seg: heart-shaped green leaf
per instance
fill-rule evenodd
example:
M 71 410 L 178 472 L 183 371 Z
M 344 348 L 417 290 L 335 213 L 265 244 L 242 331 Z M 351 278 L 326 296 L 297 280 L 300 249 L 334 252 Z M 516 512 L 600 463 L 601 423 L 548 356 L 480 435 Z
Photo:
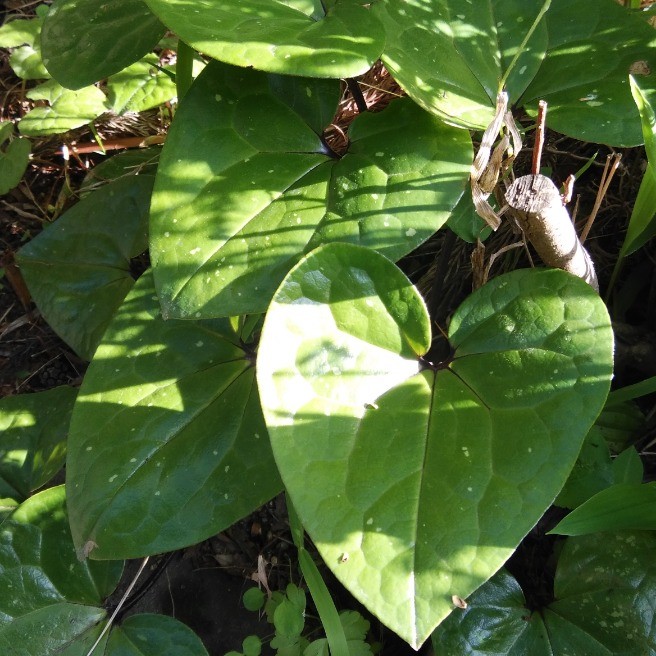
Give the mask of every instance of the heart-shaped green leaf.
M 209 65 L 184 97 L 163 150 L 151 206 L 151 253 L 156 283 L 165 316 L 206 317 L 264 312 L 280 280 L 312 244 L 333 240 L 349 241 L 378 249 L 394 260 L 411 251 L 443 225 L 463 191 L 471 163 L 471 142 L 466 132 L 448 127 L 407 100 L 396 101 L 382 113 L 361 115 L 350 128 L 351 147 L 342 159 L 331 158 L 315 130 L 319 119 L 298 100 L 298 96 L 320 94 L 315 81 L 296 80 L 294 96 L 281 95 L 290 88 L 277 77 L 216 64 Z M 327 101 L 319 116 L 327 116 Z
M 146 251 L 148 206 L 153 183 L 152 176 L 131 176 L 113 182 L 81 200 L 54 223 L 21 249 L 17 257 L 24 278 L 34 299 L 43 315 L 52 327 L 81 357 L 90 360 L 108 323 L 135 282 L 130 271 L 130 259 Z
M 158 106 L 178 96 L 174 80 L 163 71 L 158 69 L 159 62 L 157 55 L 149 55 L 109 77 L 107 84 L 108 102 L 111 109 L 114 113 L 119 114 L 126 112 L 141 112 Z
M 274 296 L 263 329 L 257 368 L 262 403 L 276 461 L 293 503 L 326 563 L 345 586 L 386 624 L 416 648 L 452 609 L 452 594 L 464 598 L 495 573 L 553 500 L 575 462 L 583 440 L 606 398 L 612 370 L 612 335 L 605 305 L 587 284 L 559 270 L 523 270 L 499 277 L 469 297 L 453 316 L 448 335 L 455 354 L 440 365 L 419 365 L 430 344 L 429 321 L 421 298 L 404 275 L 385 257 L 367 249 L 347 244 L 328 244 L 307 255 L 288 275 Z
M 14 132 L 13 123 L 9 122 L 0 122 L 0 196 L 5 194 L 16 186 L 20 181 L 28 165 L 31 148 L 29 140 L 20 137 L 9 142 L 5 148 L 4 144 Z
M 546 2 L 525 3 L 520 0 L 490 0 L 486 2 L 463 2 L 459 0 L 420 0 L 411 4 L 384 0 L 373 8 L 386 26 L 387 39 L 382 60 L 411 97 L 425 108 L 448 120 L 468 127 L 485 128 L 492 118 L 497 94 L 504 79 L 511 102 L 535 110 L 539 99 L 549 103 L 549 124 L 553 129 L 583 140 L 626 146 L 642 143 L 640 127 L 628 84 L 628 72 L 640 71 L 647 76 L 656 66 L 653 28 L 613 0 L 553 0 L 506 77 L 512 60 Z M 654 83 L 650 77 L 644 77 L 650 95 L 654 95 Z
M 49 106 L 37 106 L 30 110 L 21 120 L 19 124 L 19 131 L 26 136 L 41 136 L 62 133 L 89 123 L 102 114 L 107 110 L 105 94 L 95 86 L 86 86 L 74 92 L 63 87 L 54 80 L 49 80 L 27 92 L 27 97 L 33 100 L 46 100 Z
M 387 39 L 382 60 L 398 82 L 414 100 L 426 109 L 450 121 L 469 127 L 486 128 L 493 116 L 501 79 L 540 10 L 540 2 L 527 3 L 520 0 L 490 0 L 486 2 L 463 2 L 459 0 L 421 0 L 411 3 L 400 3 L 393 0 L 384 0 L 375 6 L 375 10 L 385 25 Z M 547 46 L 546 29 L 541 21 L 515 66 L 506 84 L 512 102 L 517 100 L 539 68 Z
M 185 656 L 208 656 L 201 640 L 192 630 L 174 618 L 163 615 L 145 614 L 131 616 L 113 629 L 102 656 L 162 656 L 166 655 Z
M 48 656 L 73 652 L 64 651 L 72 643 L 76 642 L 80 654 L 86 653 L 97 637 L 107 613 L 100 605 L 117 584 L 122 570 L 122 563 L 112 562 L 102 563 L 80 562 L 72 545 L 66 514 L 64 487 L 60 486 L 40 493 L 23 503 L 3 525 L 0 531 L 0 653 Z
M 331 5 L 326 15 L 318 2 L 301 3 L 284 0 L 223 0 L 219 2 L 190 3 L 185 0 L 146 0 L 152 10 L 168 28 L 174 31 L 187 43 L 197 50 L 223 62 L 270 72 L 300 76 L 334 78 L 355 76 L 364 73 L 381 54 L 385 37 L 382 26 L 375 16 L 358 0 L 342 0 Z
M 583 140 L 622 146 L 633 146 L 644 142 L 638 112 L 633 101 L 628 77 L 631 72 L 639 74 L 643 89 L 652 101 L 656 96 L 653 75 L 648 74 L 656 68 L 656 38 L 652 27 L 637 15 L 628 11 L 613 0 L 554 0 L 546 16 L 549 46 L 542 65 L 521 99 L 521 104 L 528 105 L 534 110 L 539 99 L 546 99 L 549 105 L 548 123 L 553 129 Z
M 11 396 L 0 400 L 0 498 L 9 497 L 21 502 L 33 491 L 46 483 L 62 468 L 65 458 L 68 426 L 77 390 L 71 387 L 63 386 L 42 392 Z
M 456 609 L 432 635 L 436 654 L 484 656 L 568 656 L 630 656 L 653 653 L 656 647 L 653 617 L 653 601 L 656 594 L 656 570 L 652 558 L 656 543 L 654 533 L 640 532 L 605 533 L 568 539 L 559 557 L 554 588 L 555 600 L 544 608 L 528 610 L 520 585 L 504 569 L 467 599 L 467 610 Z
M 44 64 L 52 76 L 62 85 L 70 89 L 78 89 L 94 83 L 122 70 L 151 51 L 165 32 L 164 27 L 141 0 L 55 0 L 45 18 L 41 35 L 41 45 Z
M 23 80 L 42 79 L 51 77 L 42 62 L 40 51 L 39 37 L 44 15 L 49 8 L 45 5 L 41 5 L 36 8 L 36 17 L 28 19 L 19 19 L 8 22 L 0 27 L 0 48 L 14 48 L 9 58 L 9 63 L 15 74 Z
M 23 503 L 3 525 L 0 534 L 0 649 L 2 654 L 33 656 L 86 656 L 91 653 L 104 656 L 159 656 L 165 654 L 180 656 L 207 656 L 207 652 L 199 639 L 190 629 L 173 618 L 153 615 L 134 615 L 100 636 L 105 627 L 106 612 L 102 605 L 119 582 L 123 566 L 122 562 L 80 561 L 73 546 L 67 518 L 64 485 L 40 493 Z
M 281 485 L 270 449 L 249 359 L 226 322 L 162 321 L 150 273 L 140 278 L 109 326 L 87 372 L 72 417 L 68 447 L 67 472 L 68 503 L 71 527 L 76 547 L 98 558 L 130 558 L 180 548 L 200 541 L 236 522 L 280 491 Z

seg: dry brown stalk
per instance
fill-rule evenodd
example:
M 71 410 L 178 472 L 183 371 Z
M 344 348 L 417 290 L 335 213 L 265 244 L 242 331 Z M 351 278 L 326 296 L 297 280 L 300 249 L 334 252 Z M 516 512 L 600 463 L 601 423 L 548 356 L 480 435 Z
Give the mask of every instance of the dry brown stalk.
M 548 177 L 541 175 L 526 175 L 517 179 L 506 191 L 505 198 L 512 212 L 513 217 L 517 220 L 525 235 L 546 265 L 562 269 L 581 278 L 598 291 L 598 282 L 593 262 L 578 237 L 568 212 L 562 202 L 561 196 L 556 186 Z

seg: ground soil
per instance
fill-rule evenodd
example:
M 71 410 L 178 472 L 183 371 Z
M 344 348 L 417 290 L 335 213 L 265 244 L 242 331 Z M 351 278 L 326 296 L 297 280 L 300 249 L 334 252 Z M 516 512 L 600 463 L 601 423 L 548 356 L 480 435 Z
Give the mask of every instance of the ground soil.
M 259 557 L 265 557 L 269 587 L 282 590 L 289 581 L 300 583 L 295 551 L 292 547 L 283 500 L 279 497 L 224 533 L 190 549 L 152 559 L 124 613 L 160 612 L 176 616 L 199 633 L 212 656 L 220 656 L 230 649 L 239 649 L 243 638 L 252 632 L 270 638 L 271 627 L 256 614 L 242 609 L 241 593 L 252 584 Z M 34 156 L 21 185 L 0 199 L 0 265 L 4 274 L 0 280 L 0 397 L 35 392 L 63 384 L 79 386 L 87 365 L 51 330 L 34 305 L 14 261 L 15 252 L 75 202 L 80 181 L 103 157 L 93 153 L 64 161 L 60 147 L 64 143 L 92 141 L 90 131 L 84 129 L 52 139 L 34 140 Z M 616 386 L 620 387 L 656 375 L 656 246 L 650 244 L 628 260 L 609 302 L 618 335 Z M 587 243 L 596 262 L 603 295 L 622 242 L 646 161 L 643 148 L 621 150 L 622 162 L 602 202 Z M 447 231 L 442 231 L 400 264 L 428 295 L 434 284 L 440 284 L 442 322 L 472 289 L 472 245 L 450 239 Z M 558 185 L 597 154 L 593 163 L 576 184 L 579 224 L 584 223 L 594 204 L 606 156 L 616 154 L 616 150 L 549 133 L 542 162 Z M 541 605 L 550 595 L 549 560 L 554 540 L 543 535 L 559 518 L 550 512 L 521 545 L 509 566 L 527 590 L 530 604 Z M 14 77 L 3 52 L 0 56 L 0 120 L 17 120 L 28 108 L 24 83 Z M 160 115 L 122 122 L 113 119 L 97 127 L 105 137 L 116 140 L 166 130 Z M 634 440 L 643 456 L 649 481 L 656 476 L 656 467 L 652 444 L 654 437 L 654 398 L 639 401 L 647 417 L 644 430 Z M 363 86 L 369 105 L 380 109 L 400 91 L 379 69 Z M 326 135 L 337 151 L 357 108 L 355 100 L 346 93 L 340 114 Z M 381 643 L 383 656 L 415 653 L 371 618 L 373 639 Z M 486 242 L 486 258 L 521 238 L 508 223 Z M 530 264 L 522 249 L 515 249 L 498 258 L 491 275 Z M 340 607 L 364 610 L 325 573 Z M 123 584 L 107 604 L 111 607 L 136 570 L 136 563 L 129 563 Z M 525 154 L 514 164 L 518 176 L 527 173 L 530 165 Z M 29 10 L 33 2 L 14 0 L 13 8 Z

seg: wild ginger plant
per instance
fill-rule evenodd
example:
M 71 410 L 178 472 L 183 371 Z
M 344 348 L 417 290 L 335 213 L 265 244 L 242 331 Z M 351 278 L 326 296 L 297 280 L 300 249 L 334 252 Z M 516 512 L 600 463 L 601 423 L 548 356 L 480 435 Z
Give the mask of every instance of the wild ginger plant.
M 18 258 L 35 300 L 63 339 L 92 361 L 74 403 L 66 444 L 66 513 L 61 488 L 51 493 L 62 527 L 69 523 L 73 543 L 57 548 L 81 557 L 80 577 L 110 561 L 142 557 L 195 544 L 225 529 L 285 489 L 325 563 L 359 602 L 416 649 L 443 623 L 468 617 L 467 598 L 488 600 L 487 583 L 503 586 L 502 566 L 564 487 L 586 436 L 606 401 L 613 369 L 613 339 L 607 307 L 588 283 L 557 269 L 523 269 L 499 276 L 468 297 L 450 318 L 447 356 L 435 358 L 436 326 L 420 293 L 395 263 L 445 227 L 465 192 L 474 159 L 470 130 L 485 130 L 495 116 L 497 97 L 505 90 L 511 106 L 534 114 L 539 99 L 549 101 L 551 128 L 580 139 L 624 146 L 642 143 L 641 125 L 628 83 L 629 68 L 653 58 L 653 30 L 643 19 L 610 0 L 469 3 L 434 0 L 399 2 L 235 0 L 190 3 L 183 0 L 56 0 L 44 20 L 41 39 L 44 66 L 60 84 L 75 89 L 113 75 L 146 55 L 167 29 L 180 38 L 179 104 L 155 173 L 115 180 L 86 199 L 24 248 Z M 84 609 L 65 581 L 63 560 L 43 579 L 60 597 L 22 592 L 21 611 L 0 622 L 0 646 L 31 626 L 33 612 L 44 618 L 36 640 L 42 653 L 64 653 L 64 645 L 98 644 L 110 656 L 119 628 L 99 635 L 107 621 L 100 598 L 111 589 L 110 576 Z M 348 129 L 348 150 L 337 155 L 323 135 L 341 96 L 339 78 L 349 78 L 351 85 L 380 58 L 407 95 L 377 114 L 363 110 Z M 22 532 L 48 530 L 36 500 L 22 497 L 2 528 L 6 545 Z M 152 266 L 133 286 L 129 262 L 147 242 Z M 0 559 L 0 581 L 28 564 L 28 558 L 14 552 Z M 190 47 L 211 60 L 188 89 Z M 570 620 L 603 644 L 612 639 L 570 609 Z M 53 638 L 50 630 L 63 606 L 74 621 Z M 554 653 L 566 653 L 568 632 L 560 626 L 550 644 Z M 652 640 L 634 617 L 636 650 Z M 90 206 L 104 194 L 101 226 Z M 46 569 L 46 556 L 35 549 L 30 557 Z M 653 95 L 651 77 L 642 90 Z

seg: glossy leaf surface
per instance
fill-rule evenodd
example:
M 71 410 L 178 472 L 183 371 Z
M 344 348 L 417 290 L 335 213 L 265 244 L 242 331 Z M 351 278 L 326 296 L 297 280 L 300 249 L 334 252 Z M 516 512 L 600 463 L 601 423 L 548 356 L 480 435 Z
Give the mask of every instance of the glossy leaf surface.
M 380 55 L 384 41 L 384 30 L 374 15 L 357 0 L 345 0 L 331 4 L 326 15 L 318 2 L 301 3 L 282 0 L 224 0 L 219 3 L 207 0 L 190 3 L 184 0 L 147 0 L 148 4 L 167 27 L 175 32 L 187 43 L 199 51 L 221 61 L 243 67 L 251 67 L 264 71 L 299 76 L 332 78 L 349 77 L 365 73 Z
M 450 121 L 469 127 L 485 128 L 492 120 L 501 79 L 521 42 L 537 16 L 542 2 L 525 3 L 520 0 L 500 0 L 484 2 L 463 2 L 459 0 L 423 0 L 411 3 L 399 3 L 394 0 L 384 0 L 375 6 L 375 10 L 385 24 L 387 39 L 382 60 L 398 82 L 414 100 L 426 109 Z M 539 68 L 547 47 L 546 26 L 541 22 L 509 78 L 507 85 L 511 103 L 517 100 Z
M 0 400 L 0 498 L 10 498 L 20 501 L 25 500 L 31 492 L 48 482 L 64 465 L 69 421 L 77 393 L 73 387 L 62 386 L 47 391 L 6 397 Z
M 21 133 L 27 136 L 42 136 L 62 133 L 89 123 L 102 114 L 107 110 L 105 96 L 101 90 L 94 86 L 86 86 L 74 92 L 63 87 L 54 80 L 48 81 L 28 91 L 25 95 L 32 100 L 47 100 L 48 106 L 35 106 L 20 120 L 19 129 Z
M 41 35 L 41 44 L 44 64 L 52 76 L 62 85 L 70 89 L 78 89 L 94 83 L 122 70 L 152 50 L 164 34 L 164 27 L 141 0 L 55 0 L 45 18 Z
M 640 127 L 628 84 L 628 74 L 637 67 L 652 71 L 656 66 L 653 28 L 612 0 L 553 0 L 509 74 L 505 85 L 512 103 L 534 110 L 541 98 L 549 102 L 549 127 L 582 140 L 626 146 L 642 143 Z M 520 0 L 493 0 L 484 3 L 453 0 L 423 0 L 413 3 L 399 3 L 392 0 L 383 0 L 374 10 L 385 24 L 387 40 L 382 60 L 397 80 L 416 102 L 445 119 L 468 127 L 485 128 L 490 123 L 501 81 L 522 41 L 527 35 L 544 2 L 525 3 Z M 651 95 L 654 86 L 651 80 L 648 85 Z
M 36 16 L 29 19 L 20 19 L 9 21 L 0 27 L 0 48 L 14 48 L 9 57 L 9 64 L 16 75 L 24 80 L 43 79 L 51 77 L 42 62 L 40 48 L 39 37 L 44 14 L 48 9 L 44 4 L 36 8 Z
M 138 176 L 121 179 L 99 189 L 76 204 L 54 223 L 23 247 L 17 257 L 22 274 L 39 309 L 50 325 L 81 357 L 90 360 L 108 323 L 135 282 L 130 271 L 130 259 L 146 251 L 148 207 L 153 183 L 152 176 Z
M 429 321 L 421 298 L 403 274 L 388 260 L 372 251 L 347 244 L 331 244 L 313 251 L 290 272 L 275 295 L 264 324 L 258 359 L 258 382 L 276 461 L 299 515 L 325 561 L 341 582 L 389 627 L 417 647 L 452 609 L 451 595 L 466 597 L 501 566 L 550 504 L 574 465 L 584 437 L 606 399 L 612 368 L 612 337 L 606 308 L 595 293 L 581 281 L 557 270 L 521 270 L 496 279 L 468 298 L 452 318 L 449 337 L 455 356 L 442 365 L 421 370 L 419 360 L 430 344 Z
M 652 27 L 638 15 L 629 11 L 612 0 L 554 0 L 546 16 L 549 46 L 542 65 L 519 102 L 534 110 L 541 98 L 549 103 L 549 127 L 582 140 L 620 146 L 640 145 L 643 141 L 639 117 L 631 93 L 628 75 L 642 68 L 651 71 L 656 70 L 656 37 Z M 639 77 L 649 98 L 653 99 L 655 91 L 653 75 Z
M 158 69 L 159 61 L 157 55 L 149 55 L 125 68 L 121 71 L 109 77 L 107 84 L 108 102 L 112 111 L 117 114 L 128 112 L 140 112 L 156 107 L 169 101 L 177 96 L 175 81 L 163 71 Z
M 71 539 L 66 514 L 64 488 L 60 486 L 41 492 L 22 504 L 2 526 L 0 533 L 0 651 L 4 654 L 20 653 L 29 656 L 53 656 L 57 654 L 85 654 L 95 640 L 106 613 L 100 605 L 116 586 L 122 570 L 122 563 L 79 563 Z M 76 643 L 76 650 L 70 647 L 71 643 Z
M 281 487 L 263 423 L 252 367 L 226 322 L 162 321 L 150 273 L 139 280 L 108 328 L 85 377 L 71 422 L 67 468 L 68 503 L 74 540 L 78 550 L 93 547 L 89 555 L 100 559 L 135 557 L 171 550 L 199 542 L 231 525 L 278 493 Z
M 434 633 L 433 644 L 437 654 L 465 656 L 523 656 L 527 654 L 534 656 L 629 656 L 652 653 L 656 647 L 656 638 L 653 620 L 653 602 L 656 591 L 656 572 L 651 555 L 656 545 L 654 534 L 649 532 L 600 534 L 568 539 L 560 555 L 556 573 L 553 602 L 535 613 L 527 609 L 521 587 L 504 569 L 467 599 L 467 610 L 456 609 Z
M 114 627 L 102 656 L 162 656 L 166 654 L 178 656 L 207 656 L 207 651 L 199 637 L 190 629 L 175 618 L 163 615 L 147 614 L 132 615 L 122 622 L 119 627 Z
M 155 175 L 162 146 L 151 146 L 146 148 L 130 149 L 112 155 L 92 168 L 85 177 L 81 185 L 80 192 L 82 196 L 94 190 L 95 186 L 100 186 L 105 182 L 110 182 L 119 178 L 134 175 Z
M 471 164 L 471 143 L 467 134 L 444 125 L 407 100 L 397 101 L 380 114 L 359 116 L 350 128 L 351 147 L 342 159 L 331 158 L 314 128 L 328 113 L 327 89 L 312 81 L 296 80 L 294 95 L 285 103 L 280 78 L 215 63 L 207 67 L 183 99 L 164 147 L 151 206 L 151 253 L 156 283 L 165 316 L 208 317 L 264 312 L 278 284 L 307 248 L 329 240 L 349 241 L 375 248 L 396 259 L 411 251 L 443 224 L 462 193 Z M 299 101 L 305 95 L 321 97 L 318 114 Z
M 635 530 L 656 530 L 656 484 L 625 483 L 611 486 L 597 493 L 563 519 L 550 533 L 565 535 L 582 535 L 604 531 Z

